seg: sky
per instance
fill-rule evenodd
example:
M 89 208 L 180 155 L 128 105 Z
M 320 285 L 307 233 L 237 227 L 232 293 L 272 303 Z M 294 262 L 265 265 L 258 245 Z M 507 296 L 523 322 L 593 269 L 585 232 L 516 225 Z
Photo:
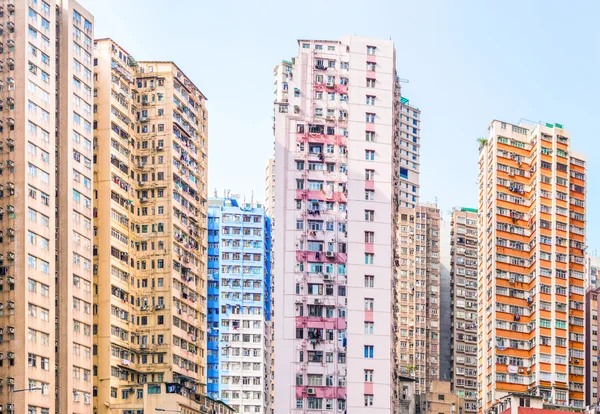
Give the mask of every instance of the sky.
M 445 217 L 454 206 L 477 207 L 477 137 L 487 136 L 487 128 L 493 118 L 513 123 L 525 120 L 562 124 L 571 134 L 571 150 L 587 154 L 588 251 L 600 250 L 600 213 L 595 208 L 600 202 L 600 168 L 596 159 L 600 149 L 596 122 L 600 120 L 600 32 L 597 18 L 600 14 L 600 1 L 506 0 L 499 2 L 472 0 L 372 1 L 367 2 L 352 0 L 303 1 L 103 0 L 78 0 L 95 15 L 96 38 L 111 37 L 138 60 L 174 60 L 208 98 L 209 124 L 209 197 L 228 189 L 233 193 L 264 202 L 265 167 L 273 152 L 272 120 L 273 110 L 273 68 L 282 60 L 295 56 L 299 38 L 338 39 L 345 34 L 392 39 L 396 43 L 398 75 L 410 81 L 402 86 L 402 94 L 422 111 L 420 190 L 422 201 L 437 201 Z

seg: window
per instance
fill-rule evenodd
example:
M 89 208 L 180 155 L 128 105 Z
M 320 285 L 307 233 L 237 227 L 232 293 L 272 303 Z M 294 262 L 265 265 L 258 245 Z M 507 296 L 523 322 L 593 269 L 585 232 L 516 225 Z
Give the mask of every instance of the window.
M 365 264 L 372 265 L 374 261 L 374 254 L 372 253 L 365 253 Z
M 374 356 L 374 346 L 370 345 L 365 345 L 364 348 L 364 358 L 367 358 L 372 359 Z
M 373 131 L 366 131 L 365 136 L 365 140 L 368 142 L 375 142 L 375 132 Z
M 364 322 L 364 333 L 367 334 L 373 334 L 374 328 L 374 322 Z
M 371 95 L 367 95 L 366 98 L 366 104 L 369 105 L 375 105 L 375 99 L 376 97 Z
M 366 87 L 375 88 L 376 82 L 376 80 L 371 78 L 367 78 L 366 81 Z
M 374 232 L 370 231 L 365 231 L 365 243 L 374 243 Z
M 375 118 L 376 114 L 374 113 L 366 113 L 366 122 L 369 123 L 373 123 L 375 122 Z
M 375 55 L 376 53 L 376 47 L 372 46 L 367 46 L 367 54 L 370 55 Z
M 364 286 L 369 288 L 373 288 L 374 286 L 374 276 L 372 275 L 365 275 L 364 278 Z
M 365 190 L 365 200 L 368 201 L 373 201 L 375 196 L 375 191 L 373 190 Z
M 369 407 L 373 406 L 373 395 L 369 394 L 365 394 L 364 397 L 364 403 L 365 407 Z
M 365 159 L 373 161 L 375 156 L 375 151 L 373 150 L 365 150 Z
M 365 377 L 365 382 L 373 382 L 373 370 L 366 370 L 364 371 Z
M 364 301 L 364 306 L 365 310 L 373 311 L 374 309 L 374 299 L 372 298 L 365 298 Z
M 365 210 L 365 221 L 374 221 L 374 210 Z
M 368 169 L 366 170 L 365 171 L 365 180 L 371 181 L 374 180 L 374 175 L 375 171 L 373 170 Z

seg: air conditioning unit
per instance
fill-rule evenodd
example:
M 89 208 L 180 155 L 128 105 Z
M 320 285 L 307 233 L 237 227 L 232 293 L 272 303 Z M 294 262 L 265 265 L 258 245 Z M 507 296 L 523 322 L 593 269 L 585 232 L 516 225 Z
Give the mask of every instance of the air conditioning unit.
M 326 84 L 327 87 L 333 87 L 335 86 L 334 82 L 332 82 L 328 81 Z
M 316 394 L 315 389 L 313 388 L 307 388 L 307 394 L 312 395 Z
M 330 274 L 324 274 L 323 277 L 324 280 L 330 280 L 332 279 Z
M 146 305 L 142 305 L 141 307 L 140 305 L 140 310 L 147 310 L 147 306 Z
M 7 329 L 8 333 L 15 333 L 15 328 L 11 326 L 10 325 Z
M 148 345 L 146 344 L 140 344 L 140 349 L 147 349 L 148 347 Z
M 326 257 L 330 257 L 331 258 L 335 257 L 335 253 L 331 251 L 327 251 L 326 253 Z
M 314 299 L 314 304 L 319 304 L 322 302 L 318 299 Z

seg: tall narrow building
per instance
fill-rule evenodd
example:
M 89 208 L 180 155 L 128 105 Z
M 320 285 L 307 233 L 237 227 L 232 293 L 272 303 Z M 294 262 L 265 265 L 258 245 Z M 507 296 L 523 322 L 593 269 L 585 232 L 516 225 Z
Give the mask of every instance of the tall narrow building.
M 155 61 L 138 63 L 128 52 L 109 38 L 95 41 L 95 76 L 97 80 L 95 91 L 94 214 L 94 292 L 95 298 L 94 339 L 97 350 L 93 360 L 96 367 L 94 407 L 99 414 L 126 409 L 130 412 L 153 412 L 157 408 L 199 413 L 203 410 L 206 379 L 206 338 L 207 196 L 206 179 L 207 151 L 207 123 L 206 98 L 182 71 L 172 62 Z
M 420 149 L 421 113 L 420 109 L 415 106 L 411 105 L 409 99 L 403 96 L 400 100 L 400 110 L 399 119 L 400 123 L 399 138 L 399 147 L 398 151 L 399 159 L 399 197 L 398 206 L 405 208 L 415 208 L 419 202 L 419 181 Z
M 450 235 L 451 253 L 450 263 L 451 289 L 450 293 L 451 303 L 450 319 L 451 335 L 451 342 L 450 351 L 452 392 L 464 399 L 464 413 L 473 413 L 477 411 L 477 278 L 478 235 L 477 226 L 478 213 L 476 209 L 466 208 L 461 208 L 453 210 Z
M 276 97 L 275 108 L 275 241 L 275 301 L 277 305 L 275 316 L 275 412 L 313 412 L 390 413 L 398 397 L 392 392 L 394 365 L 392 328 L 393 266 L 395 213 L 399 183 L 400 90 L 396 70 L 394 45 L 391 41 L 350 36 L 337 41 L 299 40 L 297 57 L 292 60 L 286 87 L 274 89 L 288 91 Z
M 585 275 L 586 289 L 595 289 L 600 287 L 600 281 L 599 277 L 600 269 L 600 257 L 595 254 L 591 254 L 587 253 L 585 259 Z
M 275 355 L 274 322 L 274 313 L 275 305 L 274 300 L 275 290 L 274 263 L 273 250 L 271 249 L 270 278 L 271 317 L 269 322 L 270 342 L 270 355 L 271 359 L 270 364 L 269 407 L 269 413 L 274 413 L 274 407 Z M 275 244 L 274 235 L 274 222 L 273 218 L 274 214 L 275 198 L 275 163 L 273 158 L 270 158 L 265 173 L 265 213 L 269 220 L 271 228 L 270 231 L 272 249 Z
M 584 277 L 586 161 L 584 157 L 570 149 L 570 134 L 559 124 L 511 124 L 495 120 L 489 125 L 489 138 L 481 140 L 479 164 L 479 196 L 478 347 L 478 375 L 480 408 L 484 411 L 509 392 L 521 392 L 541 396 L 546 402 L 580 408 L 584 406 Z
M 598 349 L 598 315 L 600 310 L 598 296 L 600 293 L 600 288 L 593 288 L 586 290 L 585 309 L 585 361 L 589 361 L 585 365 L 585 407 L 596 408 L 600 405 L 598 397 L 599 386 L 598 381 L 598 376 L 600 373 L 600 369 L 597 363 L 599 354 Z
M 92 225 L 92 56 L 93 16 L 73 0 L 41 0 L 36 2 L 4 2 L 0 8 L 1 61 L 0 100 L 0 202 L 0 382 L 0 410 L 11 413 L 92 412 Z
M 271 227 L 270 220 L 261 205 L 240 204 L 234 199 L 210 199 L 209 211 L 208 343 L 208 393 L 210 397 L 222 400 L 238 412 L 270 413 L 271 399 L 270 365 L 271 361 L 270 333 L 271 289 Z
M 398 241 L 395 261 L 397 276 L 397 304 L 398 310 L 396 320 L 398 365 L 402 374 L 416 378 L 415 393 L 423 398 L 419 401 L 424 412 L 425 395 L 429 390 L 433 381 L 439 380 L 440 360 L 440 256 L 440 212 L 436 205 L 417 205 L 416 208 L 406 207 L 399 208 Z

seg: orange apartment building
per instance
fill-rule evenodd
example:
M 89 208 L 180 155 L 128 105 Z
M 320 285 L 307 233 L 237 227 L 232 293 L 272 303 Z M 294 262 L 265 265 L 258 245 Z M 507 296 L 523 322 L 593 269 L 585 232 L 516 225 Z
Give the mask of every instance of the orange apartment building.
M 586 163 L 584 156 L 570 150 L 570 134 L 559 124 L 524 124 L 516 125 L 494 120 L 489 127 L 489 138 L 481 140 L 479 164 L 479 221 L 478 356 L 479 408 L 484 412 L 509 393 L 526 393 L 539 396 L 543 402 L 559 406 L 584 407 L 584 275 Z

